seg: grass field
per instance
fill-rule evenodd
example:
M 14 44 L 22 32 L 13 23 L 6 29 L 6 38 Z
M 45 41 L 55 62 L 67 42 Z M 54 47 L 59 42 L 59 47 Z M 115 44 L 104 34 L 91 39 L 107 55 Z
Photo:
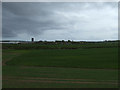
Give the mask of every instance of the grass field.
M 22 49 L 3 49 L 3 88 L 117 88 L 118 86 L 117 81 L 118 83 L 118 70 L 117 72 L 118 64 L 118 48 L 115 47 L 111 48 L 103 47 L 105 48 L 88 48 L 68 49 L 28 49 L 30 50 Z

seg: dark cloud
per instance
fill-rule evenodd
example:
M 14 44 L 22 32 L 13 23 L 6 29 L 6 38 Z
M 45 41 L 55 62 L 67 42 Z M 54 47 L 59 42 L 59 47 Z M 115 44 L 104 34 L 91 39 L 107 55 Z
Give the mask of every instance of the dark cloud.
M 46 2 L 45 3 L 41 2 L 42 3 L 34 2 L 29 3 L 27 2 L 4 2 L 2 5 L 2 17 L 3 15 L 2 21 L 3 27 L 2 25 L 3 35 L 3 39 L 8 39 L 6 38 L 15 39 L 22 39 L 27 40 L 32 37 L 38 38 L 37 39 L 37 40 L 42 39 L 51 40 L 60 39 L 64 39 L 83 40 L 91 40 L 112 39 L 116 39 L 118 38 L 112 35 L 118 34 L 117 33 L 117 3 L 58 3 L 52 2 L 54 3 Z M 106 36 L 104 32 L 108 32 Z

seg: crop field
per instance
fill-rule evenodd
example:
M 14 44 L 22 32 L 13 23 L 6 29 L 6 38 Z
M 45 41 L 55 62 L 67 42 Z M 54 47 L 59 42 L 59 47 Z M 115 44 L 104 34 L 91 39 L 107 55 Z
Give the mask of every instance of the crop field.
M 3 44 L 2 58 L 3 70 L 3 88 L 118 88 L 118 50 L 117 43 L 112 43 L 107 44 L 103 43 L 95 44 L 91 43 L 93 44 L 84 44 L 64 45 L 49 45 L 29 44 Z

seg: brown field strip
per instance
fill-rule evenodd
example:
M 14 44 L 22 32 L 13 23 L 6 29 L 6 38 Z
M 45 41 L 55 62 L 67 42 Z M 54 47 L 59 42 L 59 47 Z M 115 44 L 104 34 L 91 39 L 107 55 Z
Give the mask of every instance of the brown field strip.
M 47 83 L 72 83 L 85 84 L 112 84 L 117 85 L 117 83 L 118 85 L 117 80 L 105 80 L 97 81 L 90 79 L 69 79 L 61 78 L 63 79 L 57 78 L 48 78 L 34 77 L 21 77 L 23 78 L 17 77 L 3 77 L 3 81 L 4 80 L 8 81 L 7 80 L 13 81 L 26 82 L 34 82 Z

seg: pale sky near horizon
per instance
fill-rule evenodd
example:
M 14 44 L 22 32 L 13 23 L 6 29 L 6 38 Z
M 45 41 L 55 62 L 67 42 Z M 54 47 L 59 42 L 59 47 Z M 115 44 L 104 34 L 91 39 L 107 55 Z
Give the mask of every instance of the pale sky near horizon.
M 37 40 L 79 40 L 77 41 L 84 40 L 117 40 L 118 38 L 118 3 L 116 2 L 111 2 L 107 3 L 103 2 L 97 2 L 99 3 L 91 2 L 88 3 L 84 2 L 70 2 L 72 3 L 66 2 L 57 2 L 59 3 L 51 2 L 15 2 L 3 2 L 2 7 L 2 34 L 3 40 L 29 40 L 33 37 Z

